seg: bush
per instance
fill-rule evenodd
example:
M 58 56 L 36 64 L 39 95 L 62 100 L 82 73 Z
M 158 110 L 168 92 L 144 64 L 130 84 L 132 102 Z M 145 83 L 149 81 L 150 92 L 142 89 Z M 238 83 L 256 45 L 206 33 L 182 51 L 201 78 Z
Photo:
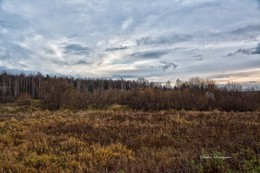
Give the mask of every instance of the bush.
M 23 93 L 19 95 L 16 100 L 17 104 L 17 105 L 22 106 L 28 106 L 32 104 L 32 99 L 30 95 L 26 93 Z

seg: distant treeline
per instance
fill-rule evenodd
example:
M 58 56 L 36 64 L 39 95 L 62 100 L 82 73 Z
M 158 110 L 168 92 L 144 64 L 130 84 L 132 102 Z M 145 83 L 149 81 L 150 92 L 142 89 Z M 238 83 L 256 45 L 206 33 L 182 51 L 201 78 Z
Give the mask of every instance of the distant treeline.
M 63 108 L 75 109 L 98 108 L 106 108 L 115 104 L 124 105 L 134 109 L 149 110 L 154 110 L 173 109 L 198 110 L 203 111 L 217 109 L 227 111 L 252 111 L 260 108 L 260 92 L 252 90 L 244 91 L 240 85 L 231 83 L 219 88 L 214 81 L 197 77 L 192 78 L 188 81 L 183 81 L 177 80 L 175 87 L 170 87 L 169 83 L 163 86 L 158 83 L 153 82 L 149 82 L 143 78 L 131 81 L 122 79 L 118 80 L 106 79 L 84 79 L 64 77 L 56 77 L 44 76 L 39 73 L 36 75 L 12 75 L 4 72 L 0 74 L 0 102 L 12 102 L 16 101 L 21 104 L 30 104 L 33 99 L 37 99 L 41 100 L 41 104 L 44 109 L 48 109 L 55 110 Z

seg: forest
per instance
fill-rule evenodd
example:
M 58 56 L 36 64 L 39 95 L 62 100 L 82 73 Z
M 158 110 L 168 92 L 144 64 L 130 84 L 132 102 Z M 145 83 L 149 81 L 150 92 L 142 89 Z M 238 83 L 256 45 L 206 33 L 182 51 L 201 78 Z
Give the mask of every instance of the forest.
M 23 105 L 30 105 L 33 100 L 38 100 L 42 108 L 51 110 L 66 109 L 77 109 L 98 108 L 100 109 L 107 108 L 113 105 L 122 105 L 133 109 L 146 111 L 151 110 L 165 110 L 169 109 L 182 110 L 189 110 L 206 111 L 210 110 L 231 111 L 248 111 L 259 110 L 260 104 L 260 92 L 253 88 L 246 90 L 242 89 L 242 86 L 234 83 L 229 83 L 221 87 L 216 84 L 213 80 L 194 77 L 187 81 L 177 80 L 173 88 L 168 81 L 164 86 L 157 82 L 150 82 L 144 78 L 140 78 L 132 81 L 121 79 L 114 80 L 110 79 L 84 79 L 69 77 L 44 76 L 39 73 L 35 75 L 13 75 L 2 72 L 0 75 L 0 102 L 4 103 L 13 102 Z

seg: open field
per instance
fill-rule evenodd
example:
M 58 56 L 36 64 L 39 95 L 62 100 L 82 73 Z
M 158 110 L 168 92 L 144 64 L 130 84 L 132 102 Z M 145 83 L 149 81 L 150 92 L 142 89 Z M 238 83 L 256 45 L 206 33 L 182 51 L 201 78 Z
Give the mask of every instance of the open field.
M 118 172 L 231 172 L 260 172 L 260 112 L 246 112 L 242 113 L 213 111 L 209 112 L 181 111 L 173 111 L 147 112 L 115 109 L 76 111 L 69 110 L 49 111 L 33 107 L 17 107 L 10 105 L 0 105 L 0 172 Z

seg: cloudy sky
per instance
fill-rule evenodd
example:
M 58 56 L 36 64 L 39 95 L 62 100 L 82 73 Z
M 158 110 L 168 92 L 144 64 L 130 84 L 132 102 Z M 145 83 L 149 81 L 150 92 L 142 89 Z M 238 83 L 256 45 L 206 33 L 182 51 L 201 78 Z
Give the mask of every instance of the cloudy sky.
M 228 81 L 252 83 L 260 83 L 260 0 L 128 0 L 43 0 L 0 0 L 0 70 L 19 72 L 40 72 L 44 74 L 52 74 L 75 75 L 85 77 L 106 77 L 132 79 L 140 77 L 145 77 L 153 81 L 165 81 L 169 80 L 173 82 L 178 78 L 186 80 L 194 76 L 209 77 L 221 83 Z

